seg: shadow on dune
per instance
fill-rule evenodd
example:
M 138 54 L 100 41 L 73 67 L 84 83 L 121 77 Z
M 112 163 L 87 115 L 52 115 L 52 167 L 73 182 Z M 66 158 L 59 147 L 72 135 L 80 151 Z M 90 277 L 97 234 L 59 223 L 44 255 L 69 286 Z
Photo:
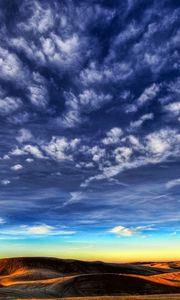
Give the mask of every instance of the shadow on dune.
M 0 259 L 0 298 L 6 299 L 10 296 L 21 298 L 53 298 L 90 296 L 117 295 L 130 295 L 157 294 L 180 293 L 180 271 L 178 263 L 172 263 L 168 265 L 158 265 L 162 267 L 157 268 L 158 264 L 153 263 L 135 264 L 112 264 L 100 262 L 89 262 L 74 260 L 65 260 L 59 259 L 35 257 L 37 258 L 22 258 Z
M 143 265 L 137 264 L 114 264 L 99 262 L 89 262 L 77 260 L 69 260 L 52 258 L 40 257 L 27 257 L 25 258 L 16 258 L 0 259 L 0 276 L 4 275 L 8 275 L 19 270 L 44 269 L 52 270 L 54 272 L 58 272 L 64 275 L 69 274 L 78 274 L 101 273 L 116 273 L 131 274 L 146 275 L 146 276 L 155 274 L 164 273 L 164 270 L 160 268 L 154 268 Z

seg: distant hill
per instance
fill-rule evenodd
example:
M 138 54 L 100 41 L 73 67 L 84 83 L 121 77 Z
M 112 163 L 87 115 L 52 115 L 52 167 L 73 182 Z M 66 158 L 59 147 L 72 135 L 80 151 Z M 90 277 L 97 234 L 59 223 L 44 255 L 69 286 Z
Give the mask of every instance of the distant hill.
M 89 262 L 77 260 L 67 260 L 54 258 L 38 257 L 26 257 L 24 258 L 14 258 L 0 259 L 0 295 L 1 299 L 7 299 L 8 295 L 20 298 L 39 298 L 72 297 L 114 295 L 132 295 L 180 293 L 180 262 L 159 263 L 151 262 L 145 263 L 123 264 L 115 264 L 100 262 Z

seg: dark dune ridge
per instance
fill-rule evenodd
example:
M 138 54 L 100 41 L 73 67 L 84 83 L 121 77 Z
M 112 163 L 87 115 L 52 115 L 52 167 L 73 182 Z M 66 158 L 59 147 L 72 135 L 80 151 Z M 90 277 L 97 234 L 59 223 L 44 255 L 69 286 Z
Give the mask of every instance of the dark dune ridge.
M 101 273 L 117 273 L 145 275 L 150 275 L 157 274 L 164 271 L 158 268 L 147 268 L 146 266 L 138 264 L 115 264 L 100 262 L 101 261 L 93 262 L 89 262 L 77 260 L 65 259 L 50 258 L 42 257 L 27 257 L 23 258 L 14 258 L 0 259 L 0 276 L 10 274 L 20 269 L 46 269 L 51 270 L 56 272 L 60 272 L 64 275 L 69 274 L 78 274 Z
M 19 298 L 52 298 L 93 296 L 134 295 L 140 295 L 180 293 L 180 262 L 152 263 L 116 264 L 97 262 L 88 262 L 77 260 L 67 260 L 52 258 L 34 257 L 36 258 L 29 257 L 25 258 L 14 258 L 0 259 L 0 299 L 7 299 L 11 296 Z

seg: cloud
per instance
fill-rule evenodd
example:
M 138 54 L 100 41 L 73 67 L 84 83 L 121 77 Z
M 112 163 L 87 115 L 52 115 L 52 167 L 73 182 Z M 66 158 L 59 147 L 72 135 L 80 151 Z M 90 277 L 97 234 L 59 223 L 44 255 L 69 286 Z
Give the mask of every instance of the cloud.
M 4 80 L 13 82 L 17 85 L 21 85 L 26 83 L 25 82 L 29 75 L 28 69 L 23 65 L 22 61 L 18 58 L 16 54 L 4 48 L 0 47 L 0 63 L 1 71 L 0 78 Z
M 156 204 L 164 205 L 163 213 L 166 217 L 167 222 L 177 222 L 178 193 L 165 194 L 159 190 L 163 182 L 167 183 L 178 176 L 179 139 L 179 94 L 180 80 L 178 76 L 179 64 L 179 30 L 178 26 L 179 16 L 179 8 L 175 1 L 118 1 L 57 1 L 22 0 L 13 2 L 13 6 L 7 6 L 0 0 L 0 38 L 1 42 L 0 53 L 0 106 L 1 128 L 0 134 L 1 144 L 1 185 L 3 180 L 13 181 L 13 196 L 10 191 L 11 185 L 2 187 L 3 193 L 0 200 L 0 207 L 3 207 L 3 215 L 7 215 L 15 223 L 25 218 L 33 224 L 56 224 L 62 218 L 70 226 L 77 223 L 79 219 L 94 224 L 103 219 L 112 227 L 112 216 L 116 215 L 117 223 L 119 211 L 125 212 L 125 216 L 121 215 L 122 224 L 130 229 L 136 229 L 136 225 L 131 225 L 133 213 L 149 222 L 150 216 L 156 221 L 162 220 L 161 212 L 157 210 Z M 24 166 L 22 177 L 17 172 L 12 174 L 11 166 L 16 171 L 16 165 Z M 55 229 L 50 230 L 47 235 L 56 235 L 61 228 L 54 225 Z M 65 209 L 62 205 L 68 200 L 75 204 Z M 21 237 L 28 235 L 27 229 L 22 229 Z M 97 196 L 87 195 L 90 190 Z M 20 231 L 20 227 L 16 226 L 15 231 Z M 25 207 L 23 199 L 27 199 Z M 167 172 L 162 172 L 166 166 Z M 61 177 L 56 176 L 60 171 Z M 87 191 L 81 190 L 80 185 Z M 124 185 L 117 184 L 123 181 Z M 117 189 L 118 193 L 113 197 Z
M 179 156 L 179 143 L 180 137 L 179 133 L 175 130 L 170 129 L 166 128 L 146 135 L 141 140 L 141 144 L 136 137 L 130 136 L 121 140 L 121 146 L 116 147 L 115 149 L 111 149 L 105 157 L 111 157 L 111 161 L 105 160 L 103 165 L 100 166 L 101 173 L 91 176 L 82 183 L 81 186 L 84 187 L 88 186 L 90 182 L 104 179 L 111 178 L 121 173 L 125 170 L 129 170 L 150 164 L 156 164 L 160 162 L 166 161 L 170 156 L 175 158 Z M 131 142 L 130 143 L 129 147 L 127 147 L 127 141 Z
M 33 137 L 31 132 L 30 131 L 30 130 L 23 128 L 21 129 L 20 129 L 17 137 L 16 138 L 19 143 L 27 142 L 28 141 L 32 139 L 32 137 Z
M 137 128 L 141 127 L 144 122 L 148 120 L 152 120 L 154 117 L 153 113 L 150 113 L 146 114 L 140 117 L 140 119 L 136 121 L 132 122 L 130 122 L 130 126 L 129 130 L 131 131 L 132 129 L 132 131 L 137 129 Z
M 40 159 L 44 159 L 46 158 L 43 154 L 41 150 L 40 150 L 38 146 L 29 144 L 27 144 L 21 148 L 16 147 L 16 148 L 12 150 L 9 154 L 12 156 L 20 156 L 29 155 L 29 154 L 36 158 Z M 27 140 L 28 138 L 28 141 L 30 136 L 25 135 L 27 136 L 24 137 L 24 136 L 22 138 L 20 137 L 21 142 L 23 140 L 24 140 L 24 141 Z M 32 161 L 33 160 L 29 161 L 32 162 Z
M 9 160 L 10 158 L 10 156 L 9 155 L 5 154 L 2 159 L 5 160 Z
M 25 225 L 21 225 L 18 227 L 9 227 L 6 229 L 5 227 L 1 230 L 1 234 L 3 238 L 9 239 L 17 237 L 21 238 L 25 238 L 28 236 L 36 236 L 40 237 L 47 236 L 60 236 L 73 235 L 77 233 L 75 232 L 77 231 L 60 229 L 54 226 L 52 226 L 45 224 L 42 224 L 38 225 L 31 225 L 33 226 Z M 6 223 L 2 221 L 2 224 Z
M 22 102 L 19 98 L 5 97 L 4 99 L 0 99 L 0 113 L 2 116 L 6 116 L 17 111 L 22 106 Z
M 43 225 L 28 227 L 27 226 L 27 230 L 26 228 L 28 234 L 33 235 L 45 235 L 49 233 L 50 232 L 56 228 L 53 227 L 45 224 Z
M 165 111 L 167 111 L 174 114 L 175 115 L 180 115 L 180 102 L 175 102 L 171 103 L 167 105 L 164 107 Z
M 13 156 L 17 156 L 26 155 L 26 152 L 24 150 L 17 147 L 16 148 L 12 150 L 9 154 L 9 155 Z
M 1 180 L 1 184 L 6 186 L 7 185 L 11 183 L 11 181 L 7 179 L 3 179 L 5 180 Z
M 146 237 L 146 230 L 147 232 L 157 230 L 151 225 L 146 225 L 144 226 L 137 226 L 133 228 L 121 226 L 116 226 L 112 228 L 109 232 L 114 234 L 120 237 L 130 237 L 135 236 L 141 234 L 141 236 Z M 144 233 L 145 231 L 145 235 Z
M 24 167 L 20 164 L 17 164 L 13 166 L 12 165 L 11 170 L 16 171 L 22 170 L 23 168 Z
M 70 193 L 70 197 L 64 204 L 65 206 L 71 204 L 77 203 L 82 200 L 86 198 L 84 193 L 77 191 L 79 192 L 72 192 Z
M 117 226 L 113 228 L 109 231 L 109 232 L 114 234 L 118 236 L 126 237 L 130 237 L 133 236 L 137 234 L 137 230 L 135 229 L 127 228 L 123 226 Z
M 30 154 L 36 158 L 42 159 L 46 158 L 45 157 L 42 152 L 38 147 L 39 146 L 28 145 L 30 144 L 26 145 L 23 147 L 23 151 L 26 153 Z
M 0 219 L 0 225 L 2 225 L 6 223 L 5 218 L 4 220 L 1 216 Z
M 169 235 L 176 236 L 177 234 L 177 232 L 175 231 L 173 232 Z
M 106 104 L 112 100 L 112 95 L 108 94 L 101 93 L 97 94 L 94 90 L 91 89 L 87 90 L 88 89 L 84 90 L 78 95 L 77 96 L 71 92 L 72 93 L 65 93 L 66 105 L 66 110 L 62 117 L 58 119 L 58 123 L 63 126 L 69 128 L 74 127 L 80 124 L 84 121 L 86 120 L 85 114 L 86 115 L 94 111 L 98 110 Z
M 102 141 L 103 144 L 107 145 L 111 144 L 115 144 L 118 143 L 120 138 L 123 134 L 123 132 L 121 128 L 115 127 L 113 128 L 108 132 L 106 134 L 106 139 L 105 137 Z
M 131 148 L 125 147 L 120 147 L 116 148 L 114 152 L 115 154 L 115 159 L 116 161 L 122 163 L 120 162 L 128 161 L 133 152 Z
M 15 35 L 8 43 L 17 51 L 24 54 L 29 60 L 39 66 L 45 66 L 52 70 L 55 70 L 61 73 L 71 69 L 74 73 L 74 66 L 79 66 L 84 59 L 88 56 L 87 52 L 87 35 L 83 33 L 85 29 L 83 31 L 84 22 L 80 21 L 82 18 L 81 14 L 86 5 L 75 6 L 72 2 L 70 6 L 66 4 L 60 5 L 58 1 L 53 4 L 51 3 L 47 4 L 37 1 L 32 0 L 30 3 L 31 14 L 28 15 L 25 13 L 27 4 L 26 1 L 19 6 L 19 17 L 16 21 L 16 29 L 19 35 Z M 74 24 L 71 24 L 74 16 Z M 77 22 L 78 18 L 80 23 Z
M 11 151 L 9 153 L 10 156 L 18 156 L 29 155 L 29 154 L 36 158 L 41 159 L 47 159 L 47 158 L 59 161 L 73 160 L 74 151 L 77 150 L 78 153 L 78 146 L 80 143 L 80 139 L 76 138 L 72 139 L 68 139 L 65 137 L 52 137 L 51 141 L 48 143 L 41 141 L 40 145 L 35 145 L 27 144 L 25 145 L 21 148 L 17 147 Z M 27 139 L 26 135 L 25 139 Z M 21 137 L 20 140 L 22 141 Z M 23 138 L 24 139 L 24 135 Z
M 20 112 L 15 114 L 14 114 L 8 117 L 7 119 L 10 124 L 17 125 L 21 125 L 28 122 L 31 116 L 29 113 L 25 112 Z
M 160 90 L 160 87 L 156 84 L 155 83 L 153 84 L 149 87 L 144 90 L 144 91 L 140 96 L 137 101 L 137 104 L 141 106 L 142 105 L 143 105 L 147 102 L 155 98 Z
M 3 241 L 7 241 L 5 240 L 9 241 L 8 240 L 10 241 L 15 240 L 19 240 L 24 238 L 17 237 L 7 236 L 0 236 L 0 240 Z
M 98 146 L 95 146 L 90 149 L 89 150 L 90 154 L 92 155 L 92 159 L 94 162 L 98 162 L 102 160 L 105 156 L 106 152 L 105 153 L 105 149 L 103 149 Z
M 53 27 L 54 23 L 54 17 L 53 12 L 50 5 L 46 6 L 43 5 L 39 3 L 41 2 L 35 1 L 31 1 L 31 10 L 32 14 L 30 15 L 28 15 L 27 22 L 28 23 L 26 23 L 22 21 L 18 24 L 19 29 L 29 32 L 34 31 L 35 33 L 38 32 L 42 34 L 46 33 L 47 32 Z M 21 13 L 24 13 L 24 9 L 26 8 L 27 2 L 26 0 L 21 6 Z
M 44 109 L 47 107 L 49 100 L 49 96 L 47 87 L 47 83 L 45 79 L 39 74 L 37 73 L 33 73 L 32 76 L 32 81 L 29 85 L 28 88 L 28 92 L 29 98 L 32 104 L 36 107 L 40 109 Z
M 172 188 L 180 185 L 180 178 L 176 178 L 178 179 L 171 180 L 166 183 L 166 187 L 167 189 L 171 189 Z
M 26 162 L 31 163 L 35 160 L 31 158 L 27 158 L 26 161 Z
M 175 133 L 177 132 L 173 130 L 171 130 L 163 129 L 158 132 L 151 133 L 147 135 L 146 139 L 147 143 L 147 147 L 148 151 L 156 155 L 161 155 L 164 153 L 168 152 L 168 150 L 170 150 L 172 146 L 172 144 L 177 143 L 179 139 L 179 135 Z
M 43 150 L 45 151 L 48 156 L 55 160 L 59 161 L 72 160 L 73 158 L 72 151 L 76 150 L 80 141 L 81 140 L 74 138 L 76 139 L 69 140 L 65 137 L 53 137 L 51 140 L 47 145 L 43 146 Z

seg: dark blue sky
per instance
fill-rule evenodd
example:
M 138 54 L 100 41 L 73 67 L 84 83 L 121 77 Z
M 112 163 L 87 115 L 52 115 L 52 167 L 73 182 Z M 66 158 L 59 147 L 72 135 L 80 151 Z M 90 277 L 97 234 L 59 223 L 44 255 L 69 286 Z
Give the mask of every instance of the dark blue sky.
M 179 235 L 180 230 L 179 217 L 180 205 L 179 201 L 180 173 L 179 169 L 180 139 L 179 129 L 180 119 L 180 76 L 179 72 L 180 18 L 179 1 L 171 0 L 150 1 L 146 0 L 107 1 L 13 0 L 0 1 L 0 167 L 0 206 L 1 240 L 20 235 L 31 234 L 56 234 L 95 233 L 100 232 L 104 234 L 110 231 L 112 235 L 125 236 L 152 233 Z

